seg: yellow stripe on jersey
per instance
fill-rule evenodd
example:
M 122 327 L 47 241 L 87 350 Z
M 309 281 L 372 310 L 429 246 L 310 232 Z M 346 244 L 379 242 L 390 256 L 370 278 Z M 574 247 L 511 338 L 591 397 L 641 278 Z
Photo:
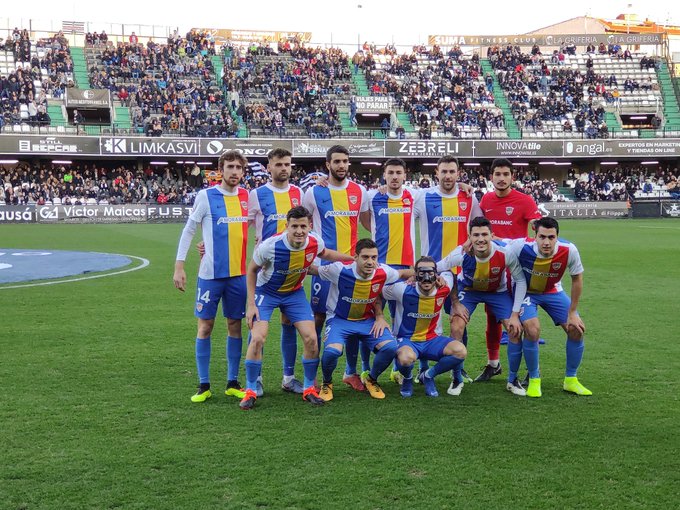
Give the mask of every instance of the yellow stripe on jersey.
M 398 265 L 403 264 L 402 257 L 405 239 L 405 235 L 404 214 L 388 214 L 389 222 L 389 230 L 388 251 L 385 260 L 387 264 L 394 264 Z M 404 207 L 401 197 L 398 199 L 388 198 L 387 207 L 389 209 L 395 208 L 399 209 Z
M 466 224 L 457 222 L 444 222 L 442 225 L 442 256 L 445 256 L 455 249 L 459 244 L 459 228 L 466 228 Z M 460 214 L 458 198 L 447 198 L 441 197 L 442 209 L 442 215 L 446 217 L 456 217 Z
M 276 213 L 286 215 L 291 208 L 290 197 L 288 193 L 273 192 L 274 199 L 275 203 Z M 284 231 L 286 227 L 286 222 L 285 218 L 277 220 L 276 233 L 280 233 Z
M 363 281 L 356 279 L 354 285 L 352 300 L 362 300 L 364 301 L 370 298 L 372 281 L 373 280 Z M 348 315 L 348 320 L 358 320 L 363 318 L 367 307 L 367 302 L 361 303 L 351 303 Z
M 244 230 L 242 222 L 231 222 L 228 226 L 229 254 L 229 275 L 238 275 L 242 274 L 241 269 L 243 261 Z M 224 196 L 224 201 L 227 218 L 242 217 L 243 212 L 239 196 Z
M 529 282 L 528 289 L 529 292 L 542 292 L 546 289 L 548 278 L 548 274 L 551 270 L 552 257 L 543 259 L 543 258 L 536 257 L 533 266 L 533 273 Z M 540 275 L 536 273 L 541 273 L 545 276 Z
M 299 251 L 290 251 L 288 269 L 291 270 L 301 269 L 304 267 L 306 250 L 301 250 Z M 300 278 L 300 273 L 296 272 L 287 275 L 278 292 L 289 292 L 294 289 Z
M 413 334 L 410 339 L 413 341 L 425 341 L 433 319 L 432 315 L 434 314 L 435 304 L 435 297 L 429 297 L 421 296 L 419 300 L 418 311 L 419 317 L 416 321 Z
M 338 216 L 334 217 L 335 225 L 337 249 L 340 253 L 347 254 L 352 253 L 351 218 L 348 216 Z M 330 192 L 334 211 L 350 211 L 348 199 L 348 194 L 346 189 L 338 190 L 332 189 Z
M 482 262 L 476 261 L 476 267 L 475 272 L 473 280 L 473 290 L 480 291 L 488 291 L 489 286 L 490 270 L 490 261 Z

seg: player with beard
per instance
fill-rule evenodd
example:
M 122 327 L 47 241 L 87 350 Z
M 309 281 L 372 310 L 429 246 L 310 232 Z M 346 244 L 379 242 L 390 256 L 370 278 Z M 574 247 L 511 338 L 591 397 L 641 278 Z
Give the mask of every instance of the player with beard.
M 490 172 L 494 189 L 493 193 L 487 193 L 481 198 L 480 205 L 484 216 L 489 219 L 495 236 L 502 239 L 512 239 L 525 238 L 529 227 L 533 227 L 533 223 L 542 217 L 537 205 L 531 197 L 512 188 L 512 184 L 515 177 L 512 163 L 508 159 L 498 158 L 492 162 Z M 481 374 L 476 378 L 475 382 L 487 381 L 501 373 L 499 358 L 500 344 L 507 344 L 507 334 L 501 331 L 501 325 L 486 306 L 487 314 L 487 343 L 488 361 Z M 529 383 L 526 378 L 525 386 Z
M 326 167 L 329 173 L 327 185 L 315 185 L 306 191 L 303 198 L 303 205 L 313 214 L 313 231 L 321 237 L 326 247 L 347 255 L 354 256 L 358 237 L 358 229 L 360 221 L 365 228 L 370 229 L 368 217 L 368 200 L 365 188 L 349 179 L 349 151 L 345 146 L 335 145 L 326 150 Z M 320 341 L 327 312 L 327 300 L 330 282 L 314 276 L 312 280 L 311 293 L 311 304 L 314 312 L 317 335 Z M 351 339 L 346 346 L 347 367 L 342 381 L 358 391 L 366 390 L 356 369 L 359 346 L 357 341 Z M 321 261 L 322 266 L 328 263 Z

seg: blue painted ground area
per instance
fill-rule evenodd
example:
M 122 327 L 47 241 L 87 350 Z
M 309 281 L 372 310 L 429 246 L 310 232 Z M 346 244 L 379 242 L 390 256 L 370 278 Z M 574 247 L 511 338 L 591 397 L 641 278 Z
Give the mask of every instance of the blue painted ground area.
M 46 250 L 36 250 L 6 249 L 0 248 L 0 283 L 8 283 L 60 278 L 77 275 L 106 271 L 126 266 L 132 263 L 130 258 L 121 255 L 89 252 Z

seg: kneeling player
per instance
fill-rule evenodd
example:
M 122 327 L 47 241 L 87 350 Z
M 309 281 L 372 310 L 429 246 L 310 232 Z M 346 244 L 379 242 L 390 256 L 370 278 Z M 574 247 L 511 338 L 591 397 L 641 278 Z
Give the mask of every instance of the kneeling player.
M 540 335 L 540 324 L 536 307 L 541 306 L 548 314 L 556 325 L 561 326 L 567 334 L 566 351 L 566 370 L 562 388 L 566 391 L 584 396 L 592 395 L 591 391 L 582 385 L 577 378 L 577 371 L 583 357 L 585 326 L 578 313 L 577 308 L 583 287 L 583 268 L 578 250 L 575 245 L 567 241 L 558 239 L 559 229 L 558 223 L 554 218 L 546 217 L 535 221 L 536 235 L 534 241 L 518 240 L 512 241 L 509 246 L 517 255 L 525 276 L 527 292 L 520 314 L 525 334 L 522 344 L 522 349 L 529 373 L 529 383 L 526 396 L 537 397 L 542 396 L 539 366 L 539 354 L 538 343 Z M 561 280 L 567 270 L 572 277 L 571 298 L 562 290 Z
M 257 381 L 261 368 L 262 350 L 268 331 L 270 317 L 275 308 L 279 308 L 290 320 L 301 335 L 304 347 L 302 363 L 304 371 L 303 400 L 315 405 L 321 405 L 325 402 L 319 397 L 314 384 L 319 363 L 319 355 L 312 311 L 301 284 L 316 256 L 331 261 L 351 261 L 350 257 L 325 248 L 323 241 L 311 232 L 311 213 L 301 205 L 288 211 L 286 219 L 286 230 L 282 233 L 269 238 L 256 247 L 247 270 L 247 301 L 246 318 L 252 333 L 246 356 L 246 392 L 240 404 L 241 409 L 247 410 L 253 407 L 257 397 L 256 393 Z
M 404 376 L 401 386 L 401 396 L 410 398 L 413 393 L 413 366 L 416 360 L 428 360 L 438 362 L 432 367 L 420 373 L 419 381 L 424 385 L 426 396 L 437 397 L 438 393 L 435 383 L 435 376 L 451 370 L 460 378 L 461 366 L 467 352 L 462 342 L 442 335 L 441 318 L 442 308 L 453 287 L 453 275 L 449 272 L 443 272 L 438 282 L 435 259 L 424 255 L 415 263 L 416 287 L 400 282 L 384 288 L 383 295 L 386 299 L 396 301 L 396 307 L 393 325 L 398 339 L 397 360 L 400 373 Z M 452 313 L 462 313 L 464 318 L 467 314 L 467 310 L 453 310 Z M 463 385 L 458 385 L 455 395 L 459 395 Z
M 526 291 L 526 281 L 523 277 L 521 268 L 515 254 L 505 247 L 503 243 L 492 242 L 491 224 L 487 218 L 477 217 L 470 222 L 469 239 L 471 243 L 471 254 L 466 253 L 461 245 L 437 264 L 437 270 L 443 271 L 459 265 L 462 269 L 458 277 L 459 299 L 471 316 L 478 304 L 485 303 L 493 314 L 503 325 L 507 332 L 512 345 L 519 346 L 520 357 L 516 359 L 509 356 L 509 374 L 506 389 L 516 395 L 524 396 L 526 393 L 516 375 L 521 359 L 521 348 L 520 337 L 522 328 L 519 317 L 520 308 Z M 453 338 L 461 339 L 467 322 L 461 317 L 452 313 L 451 324 L 451 334 Z M 506 268 L 510 270 L 513 280 L 517 282 L 514 294 L 514 302 L 507 288 Z M 454 378 L 448 390 L 449 394 L 455 394 L 459 385 L 463 384 L 462 379 L 458 379 L 454 373 Z M 508 353 L 512 352 L 509 345 Z
M 372 398 L 383 399 L 385 395 L 377 381 L 378 377 L 393 361 L 397 348 L 397 344 L 383 316 L 380 295 L 385 285 L 413 275 L 413 270 L 409 269 L 396 270 L 386 265 L 378 264 L 378 252 L 376 243 L 370 239 L 362 239 L 357 242 L 354 263 L 350 265 L 337 263 L 310 269 L 310 273 L 317 272 L 320 278 L 331 283 L 328 294 L 326 335 L 322 360 L 323 383 L 320 395 L 325 401 L 333 400 L 332 376 L 347 340 L 351 338 L 357 338 L 368 346 L 376 354 L 369 374 L 361 378 Z

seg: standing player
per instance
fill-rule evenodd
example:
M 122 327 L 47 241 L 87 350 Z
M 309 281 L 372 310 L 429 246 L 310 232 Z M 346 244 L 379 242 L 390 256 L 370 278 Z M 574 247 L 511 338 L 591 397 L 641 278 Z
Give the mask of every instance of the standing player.
M 383 288 L 383 297 L 396 301 L 396 310 L 394 318 L 394 329 L 398 342 L 397 358 L 399 369 L 403 377 L 400 393 L 405 398 L 413 395 L 413 378 L 412 373 L 413 365 L 417 359 L 427 359 L 438 363 L 420 374 L 420 381 L 424 386 L 426 395 L 432 397 L 438 396 L 434 379 L 437 375 L 451 370 L 459 374 L 461 365 L 466 355 L 466 349 L 462 342 L 442 335 L 442 310 L 444 302 L 454 288 L 453 275 L 449 272 L 441 273 L 440 285 L 436 285 L 437 279 L 436 261 L 430 257 L 423 256 L 415 264 L 415 274 L 417 285 L 413 286 L 400 282 Z M 460 394 L 463 385 L 458 385 L 456 395 Z M 457 310 L 465 316 L 466 311 Z
M 378 246 L 379 263 L 388 265 L 397 270 L 412 267 L 415 260 L 415 203 L 421 191 L 417 189 L 408 189 L 403 186 L 406 176 L 406 163 L 400 158 L 390 158 L 383 164 L 383 175 L 386 185 L 378 190 L 369 190 L 368 197 L 371 236 Z M 370 371 L 369 354 L 365 350 L 367 345 L 362 343 L 362 374 Z M 393 370 L 389 377 L 394 381 L 400 383 L 401 379 L 399 372 Z M 388 301 L 390 311 L 393 321 L 395 313 L 395 301 Z
M 286 215 L 289 210 L 302 204 L 302 193 L 300 188 L 290 183 L 292 168 L 292 155 L 288 150 L 281 148 L 276 148 L 269 152 L 267 169 L 271 175 L 271 182 L 250 191 L 249 199 L 249 218 L 254 222 L 256 235 L 256 243 L 260 243 L 275 235 L 284 231 L 286 224 Z M 303 385 L 294 375 L 297 352 L 297 342 L 296 329 L 282 313 L 281 320 L 281 348 L 283 368 L 282 390 L 290 392 L 303 393 Z M 260 386 L 260 397 L 262 389 Z
M 195 352 L 199 383 L 198 392 L 191 398 L 192 402 L 204 402 L 211 397 L 209 370 L 211 350 L 211 335 L 214 325 L 218 304 L 222 300 L 223 315 L 227 318 L 227 358 L 228 366 L 226 394 L 242 398 L 244 393 L 237 380 L 240 361 L 242 340 L 241 321 L 245 314 L 245 299 L 246 285 L 245 276 L 248 235 L 248 191 L 239 186 L 247 164 L 246 158 L 236 151 L 227 151 L 220 156 L 218 166 L 222 172 L 221 185 L 199 191 L 195 200 L 194 208 L 188 219 L 181 236 L 177 253 L 173 279 L 175 287 L 181 291 L 185 291 L 186 281 L 185 265 L 186 256 L 197 226 L 201 227 L 206 250 L 199 267 L 195 309 L 198 325 L 195 343 Z M 238 344 L 238 349 L 229 347 Z
M 480 204 L 484 216 L 490 220 L 494 234 L 497 238 L 510 239 L 526 238 L 529 226 L 542 217 L 537 205 L 531 197 L 512 188 L 512 184 L 515 176 L 512 163 L 508 159 L 498 158 L 493 161 L 490 169 L 494 192 L 485 194 L 482 198 Z M 475 382 L 488 380 L 502 372 L 499 360 L 500 343 L 507 343 L 506 335 L 501 333 L 501 325 L 487 308 L 487 341 L 488 361 L 482 373 L 476 378 Z
M 375 354 L 374 361 L 370 373 L 361 380 L 373 398 L 384 399 L 385 395 L 377 381 L 380 374 L 392 363 L 398 346 L 383 317 L 380 296 L 384 286 L 395 282 L 400 278 L 412 276 L 414 271 L 409 269 L 397 271 L 387 266 L 378 263 L 378 250 L 375 242 L 370 239 L 361 239 L 356 244 L 356 253 L 352 265 L 336 263 L 311 269 L 323 280 L 330 282 L 328 297 L 328 320 L 325 333 L 326 337 L 322 359 L 323 383 L 320 396 L 326 401 L 333 400 L 332 375 L 347 340 L 354 337 L 366 343 Z
M 248 347 L 245 364 L 246 372 L 246 392 L 240 404 L 241 409 L 248 410 L 254 406 L 257 395 L 257 381 L 261 370 L 262 350 L 268 332 L 269 320 L 274 309 L 278 307 L 290 320 L 301 335 L 304 346 L 303 360 L 304 378 L 303 399 L 315 405 L 322 405 L 324 401 L 320 399 L 314 384 L 319 362 L 319 353 L 312 312 L 301 284 L 316 256 L 329 261 L 352 261 L 350 257 L 324 247 L 323 241 L 314 234 L 310 234 L 311 224 L 311 214 L 302 205 L 289 210 L 286 217 L 286 228 L 284 233 L 270 237 L 256 247 L 247 271 L 247 284 L 248 292 L 246 316 L 251 333 L 251 341 Z
M 359 221 L 365 228 L 370 229 L 368 221 L 368 200 L 365 188 L 349 179 L 349 151 L 344 146 L 334 145 L 326 151 L 326 164 L 329 174 L 327 186 L 316 185 L 307 190 L 303 198 L 303 204 L 313 215 L 313 229 L 323 240 L 326 247 L 354 257 L 358 236 Z M 315 316 L 315 322 L 317 334 L 320 340 L 327 311 L 327 299 L 330 283 L 316 276 L 312 280 L 311 303 Z M 358 391 L 366 391 L 356 370 L 358 351 L 358 344 L 352 340 L 347 347 L 347 367 L 342 381 Z
M 558 238 L 559 230 L 558 222 L 554 218 L 546 217 L 535 221 L 536 233 L 535 240 L 515 240 L 510 245 L 518 257 L 523 270 L 527 287 L 527 294 L 521 310 L 521 318 L 525 333 L 522 349 L 529 373 L 529 383 L 526 396 L 537 397 L 542 396 L 539 368 L 539 355 L 538 342 L 540 335 L 540 324 L 537 313 L 537 307 L 541 306 L 548 314 L 556 325 L 561 326 L 567 334 L 566 351 L 566 372 L 562 387 L 565 391 L 584 396 L 592 395 L 591 391 L 582 385 L 577 378 L 577 372 L 583 356 L 585 326 L 578 313 L 577 309 L 583 288 L 583 268 L 578 250 L 572 243 Z M 561 280 L 567 270 L 572 277 L 571 298 L 562 290 Z
M 459 164 L 457 158 L 447 155 L 440 158 L 437 163 L 435 174 L 439 182 L 438 187 L 425 190 L 421 197 L 416 204 L 416 213 L 420 227 L 421 255 L 427 255 L 439 261 L 451 252 L 458 246 L 464 244 L 468 237 L 468 226 L 471 219 L 482 215 L 476 196 L 463 193 L 458 186 L 457 181 L 459 174 Z M 462 368 L 463 377 L 468 383 L 473 381 Z M 467 344 L 466 336 L 462 343 Z
M 518 346 L 521 352 L 520 336 L 522 332 L 519 316 L 520 309 L 526 292 L 526 286 L 518 260 L 514 253 L 503 244 L 492 242 L 491 224 L 488 219 L 482 217 L 473 219 L 470 223 L 470 239 L 472 254 L 467 254 L 461 245 L 437 264 L 437 271 L 446 271 L 459 265 L 462 269 L 458 277 L 459 300 L 471 316 L 479 303 L 484 303 L 504 326 L 512 345 Z M 510 361 L 509 374 L 507 388 L 512 394 L 524 396 L 526 392 L 517 379 L 517 372 L 521 358 Z M 467 322 L 463 317 L 451 314 L 451 337 L 461 338 Z M 514 300 L 508 291 L 507 275 L 508 271 L 516 281 Z M 463 381 L 454 379 L 448 392 L 452 395 Z

